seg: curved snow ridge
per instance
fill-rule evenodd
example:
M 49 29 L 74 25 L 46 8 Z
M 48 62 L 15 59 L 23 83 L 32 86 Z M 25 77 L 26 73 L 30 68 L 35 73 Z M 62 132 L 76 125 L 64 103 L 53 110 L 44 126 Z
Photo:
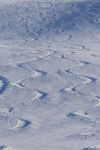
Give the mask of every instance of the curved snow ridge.
M 0 145 L 0 150 L 17 150 L 11 146 Z
M 86 82 L 85 80 L 84 84 L 91 83 L 92 81 L 92 83 L 97 81 L 97 79 L 93 77 L 87 76 L 83 76 L 86 78 Z
M 44 71 L 38 69 L 32 68 L 30 64 L 28 63 L 30 62 L 27 62 L 23 63 L 17 64 L 18 67 L 23 68 L 27 70 L 32 72 L 32 76 L 30 77 L 35 77 L 46 76 L 48 73 Z M 27 77 L 27 79 L 28 79 L 28 78 Z
M 93 124 L 93 127 L 96 123 L 91 117 L 87 116 L 87 114 L 81 111 L 77 111 L 79 112 L 72 112 L 67 114 L 66 116 L 73 121 L 74 121 L 78 123 L 87 124 L 91 124 L 91 127 Z
M 8 132 L 15 132 L 13 131 L 17 132 L 25 130 L 31 127 L 36 127 L 36 125 L 31 122 L 31 121 L 18 118 L 15 118 L 12 116 L 7 115 L 3 114 L 1 115 L 0 113 L 0 134 L 8 134 Z
M 24 84 L 23 83 L 29 79 L 31 78 L 35 78 L 40 77 L 46 74 L 45 72 L 33 69 L 35 70 L 31 71 L 33 72 L 31 77 L 28 77 L 24 79 L 21 81 L 16 81 L 11 83 L 12 86 L 15 86 L 20 88 L 24 88 Z
M 9 130 L 13 131 L 16 130 L 20 129 L 20 130 L 25 128 L 29 126 L 31 123 L 30 121 L 21 119 L 17 119 L 16 121 L 16 125 L 10 128 Z
M 49 2 L 33 2 L 35 1 L 24 2 L 7 6 L 2 6 L 0 9 L 0 21 L 1 19 L 0 25 L 0 29 L 1 37 L 10 36 L 15 37 L 13 36 L 32 37 L 36 38 L 39 36 L 44 34 L 45 33 L 56 32 L 54 33 L 61 32 L 68 30 L 79 30 L 83 27 L 88 28 L 88 26 L 92 27 L 92 26 L 100 28 L 100 21 L 99 17 L 100 11 L 100 2 L 97 0 L 91 2 L 90 1 L 78 2 L 59 2 L 59 1 L 55 3 L 56 2 L 47 3 Z
M 87 134 L 83 133 L 85 134 L 80 134 L 76 133 L 76 134 L 69 135 L 65 138 L 67 141 L 70 140 L 76 140 L 74 141 L 79 140 L 84 140 L 91 139 L 95 138 L 95 134 L 93 133 L 88 133 L 90 134 L 86 133 Z
M 6 89 L 9 83 L 7 79 L 8 78 L 4 78 L 6 77 L 0 75 L 0 94 L 4 94 L 3 93 Z
M 77 121 L 83 123 L 81 122 L 93 125 L 97 126 L 95 125 L 100 125 L 100 119 L 99 121 L 100 111 L 100 107 L 93 106 L 95 107 L 92 107 L 87 110 L 72 112 L 68 114 L 67 115 L 68 118 L 73 119 L 73 121 Z
M 4 107 L 5 108 L 0 108 L 0 125 L 1 123 L 0 129 L 0 133 L 10 131 L 19 131 L 26 130 L 28 128 L 38 128 L 39 124 L 38 124 L 33 121 L 28 120 L 24 119 L 18 118 L 13 117 L 11 113 L 13 109 L 14 108 L 10 108 Z
M 71 90 L 71 91 L 76 92 L 81 94 L 85 94 L 83 93 L 78 90 L 80 87 L 81 86 L 85 84 L 89 84 L 94 82 L 98 79 L 90 77 L 86 77 L 87 80 L 81 84 L 76 86 L 77 87 L 73 87 Z M 94 95 L 94 97 L 95 97 L 95 96 Z
M 95 146 L 97 147 L 87 147 L 80 150 L 100 150 L 100 146 Z
M 28 103 L 28 104 L 35 101 L 42 100 L 47 98 L 49 94 L 45 92 L 38 90 L 35 89 L 34 91 L 34 95 L 32 99 L 31 98 L 31 102 L 30 100 L 25 102 L 24 101 L 24 105 Z
M 62 70 L 58 71 L 58 74 L 64 78 L 66 78 L 67 79 L 68 77 L 68 82 L 72 83 L 71 82 L 74 84 L 71 84 L 71 87 L 69 83 L 69 87 L 64 88 L 59 91 L 61 92 L 65 92 L 69 91 L 73 93 L 85 94 L 81 92 L 77 89 L 80 89 L 80 86 L 85 85 L 92 84 L 90 83 L 95 83 L 97 80 L 98 79 L 93 77 L 82 75 L 78 75 L 74 73 L 70 72 L 69 68 L 68 70 Z M 95 95 L 94 97 L 96 97 Z
M 87 81 L 84 83 L 77 86 L 72 89 L 72 91 L 78 92 L 78 93 L 87 95 L 91 95 L 93 97 L 97 97 L 95 98 L 99 97 L 100 93 L 99 92 L 100 83 L 99 80 L 98 80 L 95 78 L 93 78 L 89 77 Z
M 86 65 L 91 64 L 88 62 L 84 61 L 80 61 L 80 64 L 77 66 L 82 67 Z
M 36 92 L 36 97 L 35 95 L 34 100 L 36 100 L 40 99 L 40 100 L 48 96 L 48 93 L 42 91 L 36 90 L 35 94 Z
M 83 93 L 79 90 L 77 89 L 80 89 L 80 86 L 90 84 L 96 82 L 97 79 L 92 77 L 84 76 L 82 76 L 86 78 L 86 80 L 82 83 L 81 83 L 74 87 L 70 89 L 70 91 L 75 92 L 82 94 Z
M 31 77 L 27 78 L 20 83 L 23 87 L 26 87 L 32 89 L 40 89 L 41 92 L 41 88 L 38 87 L 41 87 L 42 85 L 43 89 L 45 89 L 46 92 L 46 88 L 48 84 L 51 84 L 56 82 L 57 80 L 58 82 L 58 79 L 55 75 L 44 72 L 43 73 L 41 76 L 35 77 Z
M 70 79 L 73 83 L 74 82 L 77 84 L 81 83 L 82 81 L 82 84 L 85 80 L 85 78 L 83 76 L 77 75 L 71 72 L 70 71 L 69 69 L 65 70 L 63 70 L 59 69 L 57 73 L 59 74 L 59 76 L 63 77 L 61 78 L 66 78 L 67 79 L 68 77 L 68 82 Z M 74 81 L 72 81 L 72 80 L 73 80 Z

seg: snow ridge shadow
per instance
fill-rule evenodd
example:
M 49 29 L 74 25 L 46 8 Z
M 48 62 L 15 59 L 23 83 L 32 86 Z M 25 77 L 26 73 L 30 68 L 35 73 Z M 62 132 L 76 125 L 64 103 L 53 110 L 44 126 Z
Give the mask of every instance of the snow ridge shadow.
M 5 77 L 1 76 L 0 77 L 1 85 L 0 90 L 0 94 L 1 94 L 5 91 L 7 87 L 9 82 L 8 81 Z

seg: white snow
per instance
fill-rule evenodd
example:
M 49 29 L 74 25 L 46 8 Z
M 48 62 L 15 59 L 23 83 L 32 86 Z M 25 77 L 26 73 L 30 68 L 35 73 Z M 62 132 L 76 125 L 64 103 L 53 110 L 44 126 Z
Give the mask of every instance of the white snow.
M 59 0 L 31 0 L 27 1 L 21 0 L 12 0 L 10 1 L 6 0 L 2 1 L 0 0 L 0 150 L 100 150 L 100 4 L 99 0 L 67 0 L 63 1 Z

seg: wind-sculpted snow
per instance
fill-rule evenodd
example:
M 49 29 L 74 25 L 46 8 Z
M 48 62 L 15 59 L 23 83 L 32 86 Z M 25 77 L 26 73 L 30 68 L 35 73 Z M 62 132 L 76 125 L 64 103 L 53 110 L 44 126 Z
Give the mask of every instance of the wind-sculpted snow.
M 66 31 L 71 30 L 81 30 L 81 32 L 85 28 L 90 31 L 90 27 L 92 31 L 92 28 L 97 27 L 95 28 L 100 28 L 100 2 L 96 0 L 97 1 L 72 2 L 59 2 L 57 3 L 56 1 L 52 2 L 47 1 L 43 2 L 30 1 L 28 2 L 21 2 L 17 4 L 4 5 L 4 6 L 0 8 L 0 21 L 1 19 L 0 28 L 0 33 L 1 37 L 5 35 L 5 38 L 14 36 L 31 37 L 36 38 L 41 35 L 47 34 L 49 33 L 50 34 L 54 32 L 57 33 Z
M 0 150 L 76 150 L 100 150 L 100 34 L 100 4 L 99 0 L 67 0 L 62 2 L 61 0 L 56 1 L 54 0 L 43 0 L 15 1 L 11 0 L 11 2 L 0 2 Z

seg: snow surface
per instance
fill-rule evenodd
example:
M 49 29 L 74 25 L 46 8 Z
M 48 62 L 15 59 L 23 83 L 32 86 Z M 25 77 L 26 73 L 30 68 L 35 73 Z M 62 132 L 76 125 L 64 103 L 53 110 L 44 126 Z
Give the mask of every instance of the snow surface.
M 4 0 L 0 2 L 0 150 L 100 150 L 100 0 L 67 0 L 63 1 L 59 0 L 58 1 L 52 0 L 42 0 L 16 1 L 12 0 L 10 1 Z

